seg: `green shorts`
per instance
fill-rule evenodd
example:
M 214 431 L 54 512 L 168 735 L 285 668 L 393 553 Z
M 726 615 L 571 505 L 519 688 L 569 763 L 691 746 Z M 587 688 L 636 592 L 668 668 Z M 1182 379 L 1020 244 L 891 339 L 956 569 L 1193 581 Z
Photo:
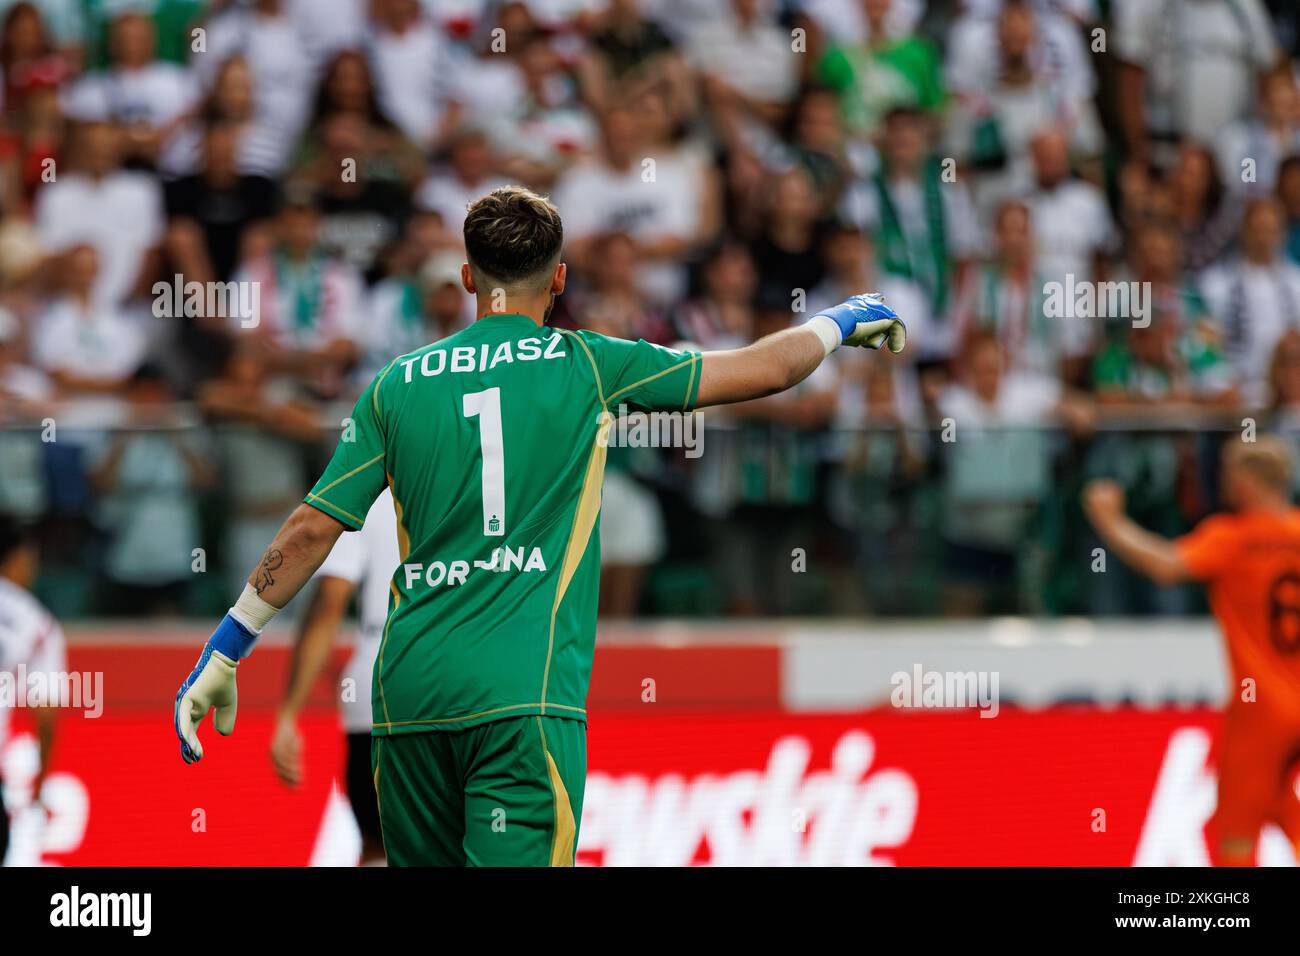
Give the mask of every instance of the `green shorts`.
M 372 738 L 372 762 L 382 834 L 390 866 L 573 866 L 586 774 L 586 724 L 579 719 L 527 716 L 499 720 L 458 731 L 433 731 Z

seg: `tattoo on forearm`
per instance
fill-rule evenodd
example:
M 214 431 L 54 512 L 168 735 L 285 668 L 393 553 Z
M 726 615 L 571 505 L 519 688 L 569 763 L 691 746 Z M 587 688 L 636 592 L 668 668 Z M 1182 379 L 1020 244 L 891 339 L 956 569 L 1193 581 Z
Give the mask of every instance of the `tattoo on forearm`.
M 266 589 L 274 585 L 275 581 L 273 573 L 283 565 L 283 553 L 277 549 L 270 549 L 265 553 L 261 562 L 254 574 L 253 587 L 259 595 Z

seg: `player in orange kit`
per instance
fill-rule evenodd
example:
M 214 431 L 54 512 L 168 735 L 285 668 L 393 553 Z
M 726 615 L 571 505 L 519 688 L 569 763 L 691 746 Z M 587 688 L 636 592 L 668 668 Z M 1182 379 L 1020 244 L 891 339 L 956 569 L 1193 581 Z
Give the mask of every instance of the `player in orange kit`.
M 1222 494 L 1235 513 L 1209 516 L 1190 533 L 1172 541 L 1142 528 L 1125 515 L 1123 490 L 1112 481 L 1092 481 L 1084 491 L 1084 509 L 1105 544 L 1129 565 L 1163 586 L 1194 580 L 1206 583 L 1211 606 L 1226 639 L 1233 684 L 1230 689 L 1218 755 L 1218 804 L 1209 828 L 1211 852 L 1216 865 L 1253 865 L 1261 827 L 1268 822 L 1280 826 L 1300 856 L 1300 798 L 1296 791 L 1296 773 L 1300 760 L 1300 511 L 1291 504 L 1291 460 L 1286 446 L 1276 438 L 1262 437 L 1256 442 L 1231 442 L 1224 448 Z

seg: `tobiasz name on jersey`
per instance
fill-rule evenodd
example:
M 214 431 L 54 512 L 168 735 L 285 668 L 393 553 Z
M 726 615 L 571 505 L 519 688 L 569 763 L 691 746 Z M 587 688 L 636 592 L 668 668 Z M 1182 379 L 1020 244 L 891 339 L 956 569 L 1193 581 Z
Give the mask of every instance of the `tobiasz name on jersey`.
M 416 373 L 424 377 L 435 377 L 445 372 L 456 373 L 485 372 L 503 363 L 508 363 L 562 358 L 566 356 L 561 335 L 555 335 L 544 342 L 539 338 L 525 338 L 516 342 L 504 341 L 493 347 L 489 342 L 478 346 L 459 346 L 448 349 L 434 349 L 398 363 L 404 373 L 404 382 L 410 383 Z

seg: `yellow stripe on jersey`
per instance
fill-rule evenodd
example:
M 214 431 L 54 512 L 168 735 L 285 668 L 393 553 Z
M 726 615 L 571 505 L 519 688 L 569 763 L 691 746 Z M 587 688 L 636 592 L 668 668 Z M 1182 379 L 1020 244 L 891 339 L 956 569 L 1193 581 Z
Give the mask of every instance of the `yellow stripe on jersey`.
M 308 493 L 307 498 L 308 502 L 321 505 L 336 513 L 345 517 L 356 524 L 359 529 L 364 523 L 364 519 L 358 517 L 340 507 L 313 493 Z
M 378 404 L 378 391 L 381 384 L 391 369 L 397 364 L 399 357 L 391 361 L 388 366 L 384 368 L 375 381 L 372 390 L 372 405 L 377 425 L 381 416 Z
M 582 337 L 568 330 L 562 329 L 556 329 L 562 334 L 572 339 L 579 344 L 586 356 L 592 368 L 598 399 L 602 407 L 607 409 L 608 404 L 603 394 L 603 385 L 598 366 L 590 349 Z
M 375 741 L 375 766 L 373 772 L 373 777 L 376 799 L 376 809 L 382 819 L 382 803 L 380 795 L 380 772 L 382 764 L 382 740 Z
M 393 499 L 396 517 L 396 527 L 400 561 L 405 563 L 409 553 L 409 534 L 404 525 L 403 518 L 404 511 L 397 494 L 393 481 L 391 473 L 386 473 L 387 482 Z
M 541 694 L 542 709 L 545 713 L 549 673 L 553 649 L 556 618 L 567 588 L 586 550 L 599 513 L 608 441 L 608 435 L 614 419 L 606 409 L 601 414 L 566 549 L 550 617 L 548 644 Z
M 572 867 L 574 862 L 574 849 L 577 828 L 570 799 L 556 764 L 546 745 L 546 739 L 541 716 L 536 718 L 549 778 L 553 790 L 554 810 L 553 834 L 550 858 L 550 867 Z
M 376 666 L 375 676 L 379 691 L 385 721 L 389 721 L 389 714 L 383 684 L 383 663 L 384 653 L 388 639 L 392 618 L 400 604 L 401 596 L 394 582 L 390 580 L 390 589 L 394 597 L 394 603 L 392 609 L 386 618 L 383 636 Z
M 689 404 L 692 391 L 694 387 L 698 367 L 702 356 L 698 353 L 692 353 L 692 363 L 687 385 L 682 404 L 682 410 L 686 411 Z
M 327 485 L 320 489 L 320 493 L 312 496 L 320 498 L 320 494 L 328 491 L 374 464 L 378 462 L 385 456 L 382 452 L 366 462 L 365 462 L 331 482 Z
M 691 375 L 683 403 L 683 408 L 689 399 L 691 385 L 694 378 L 694 363 L 699 357 L 697 353 L 692 353 L 684 360 L 674 365 L 626 386 L 608 397 L 608 403 L 612 403 L 618 398 L 628 392 L 654 381 L 679 369 L 688 364 L 692 365 Z

